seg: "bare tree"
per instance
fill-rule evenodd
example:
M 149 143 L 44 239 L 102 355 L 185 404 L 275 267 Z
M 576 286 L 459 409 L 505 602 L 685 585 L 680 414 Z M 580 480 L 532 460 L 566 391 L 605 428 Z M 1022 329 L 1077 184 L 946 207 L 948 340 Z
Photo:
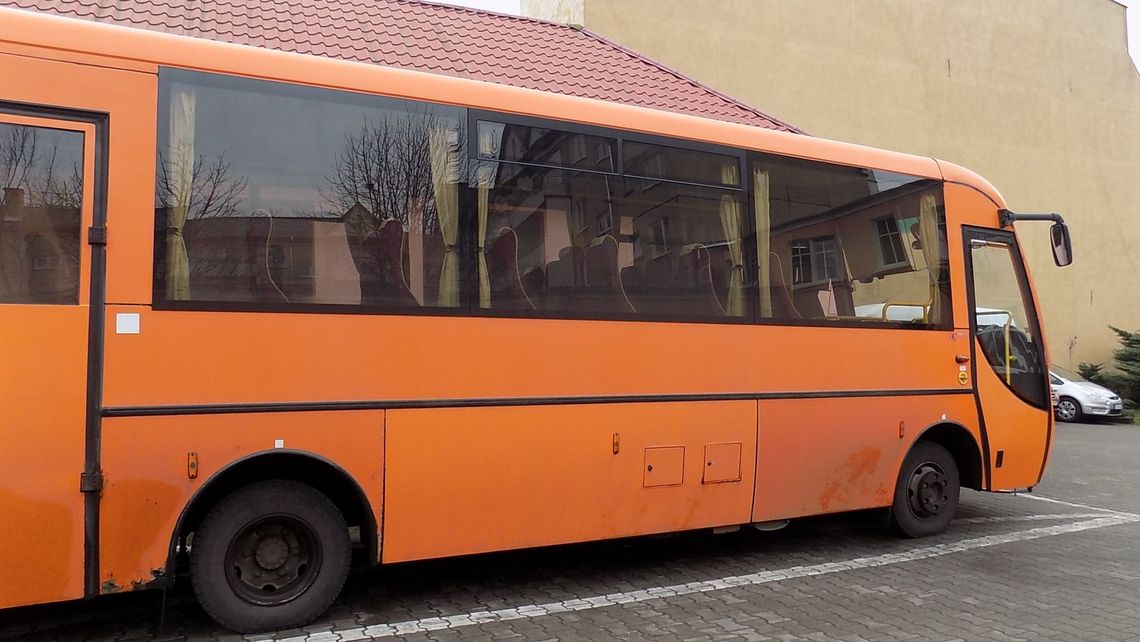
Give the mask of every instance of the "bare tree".
M 409 213 L 418 208 L 422 212 L 424 229 L 434 229 L 438 216 L 434 201 L 430 138 L 432 130 L 445 126 L 440 117 L 427 113 L 388 114 L 366 123 L 357 131 L 346 134 L 342 151 L 336 155 L 330 175 L 326 177 L 325 199 L 338 215 L 344 215 L 358 205 L 368 211 L 368 216 L 359 221 L 346 220 L 350 237 L 361 238 L 377 228 L 383 220 L 394 219 L 406 225 L 409 221 Z M 447 141 L 452 150 L 448 181 L 458 180 L 462 141 L 452 128 Z
M 209 163 L 203 154 L 195 158 L 190 173 L 187 220 L 231 217 L 235 216 L 243 198 L 248 182 L 247 178 L 233 176 L 231 165 L 223 153 Z M 168 209 L 177 205 L 177 180 L 186 172 L 179 162 L 166 159 L 160 152 L 156 185 L 156 208 Z
M 64 136 L 81 136 L 74 133 L 44 134 L 38 127 L 5 125 L 0 128 L 0 186 L 3 190 L 4 219 L 0 224 L 0 283 L 4 300 L 71 300 L 76 296 L 78 285 L 82 192 L 82 149 L 77 155 L 60 149 Z
M 19 189 L 28 184 L 28 179 L 33 167 L 38 139 L 38 129 L 30 127 L 6 126 L 0 129 L 0 181 L 5 189 Z
M 367 122 L 357 131 L 346 133 L 342 149 L 335 157 L 322 196 L 337 216 L 343 216 L 346 235 L 355 266 L 360 275 L 362 296 L 366 301 L 381 300 L 388 293 L 399 293 L 403 287 L 388 288 L 395 282 L 387 262 L 373 251 L 366 250 L 367 239 L 387 220 L 399 221 L 406 232 L 432 239 L 419 255 L 424 262 L 413 268 L 408 242 L 404 244 L 402 260 L 405 275 L 423 270 L 421 283 L 437 284 L 445 250 L 435 192 L 435 182 L 441 180 L 451 184 L 462 182 L 463 143 L 459 129 L 450 122 L 425 110 L 421 112 L 388 113 Z M 433 153 L 447 153 L 447 163 L 433 170 Z M 413 214 L 419 217 L 418 225 L 410 225 Z M 436 176 L 442 166 L 445 176 Z M 446 145 L 446 149 L 439 149 L 439 143 Z
M 231 164 L 223 154 L 209 161 L 203 154 L 195 157 L 191 168 L 183 167 L 185 160 L 169 159 L 160 153 L 156 185 L 156 209 L 165 212 L 180 205 L 178 201 L 179 182 L 189 169 L 189 174 L 186 222 L 183 227 L 183 234 L 191 259 L 190 267 L 192 275 L 213 277 L 235 276 L 248 261 L 239 254 L 226 251 L 237 230 L 233 226 L 241 224 L 237 219 L 248 183 L 248 178 L 234 175 Z

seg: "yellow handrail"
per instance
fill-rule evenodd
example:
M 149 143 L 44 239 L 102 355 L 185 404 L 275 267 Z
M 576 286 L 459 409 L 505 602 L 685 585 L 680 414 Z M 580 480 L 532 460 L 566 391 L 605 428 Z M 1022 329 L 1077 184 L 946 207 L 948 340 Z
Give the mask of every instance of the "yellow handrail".
M 1011 358 L 1010 331 L 1012 318 L 1004 324 L 1005 361 L 1005 372 L 1007 385 L 1011 385 Z

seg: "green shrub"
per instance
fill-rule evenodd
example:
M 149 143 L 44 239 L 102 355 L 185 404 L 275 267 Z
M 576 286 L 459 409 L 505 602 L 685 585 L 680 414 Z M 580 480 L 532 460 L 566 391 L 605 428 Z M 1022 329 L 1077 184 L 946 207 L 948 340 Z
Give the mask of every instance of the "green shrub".
M 1078 374 L 1085 379 L 1089 381 L 1103 386 L 1107 386 L 1105 377 L 1107 373 L 1103 373 L 1103 364 L 1099 363 L 1091 363 L 1081 362 L 1078 367 Z
M 1129 332 L 1115 327 L 1109 326 L 1119 337 L 1121 344 L 1121 348 L 1114 351 L 1114 358 L 1115 366 L 1119 373 L 1108 376 L 1108 387 L 1112 388 L 1123 398 L 1130 401 L 1134 404 L 1140 404 L 1140 332 Z

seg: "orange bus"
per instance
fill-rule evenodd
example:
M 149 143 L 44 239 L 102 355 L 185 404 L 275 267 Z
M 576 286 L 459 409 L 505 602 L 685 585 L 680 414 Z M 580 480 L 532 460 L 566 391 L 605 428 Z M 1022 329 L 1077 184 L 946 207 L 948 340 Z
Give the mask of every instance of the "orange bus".
M 1037 306 L 1012 221 L 1051 217 L 1057 264 L 1068 263 L 1069 234 L 1057 215 L 1018 216 L 983 178 L 950 163 L 700 118 L 465 80 L 0 9 L 0 329 L 4 335 L 0 447 L 0 607 L 10 607 L 158 587 L 188 576 L 203 607 L 227 628 L 254 631 L 300 625 L 321 613 L 340 590 L 350 567 L 693 529 L 779 525 L 798 516 L 888 507 L 896 530 L 913 538 L 941 532 L 953 517 L 961 486 L 990 492 L 1033 487 L 1044 473 L 1052 431 L 1045 349 Z

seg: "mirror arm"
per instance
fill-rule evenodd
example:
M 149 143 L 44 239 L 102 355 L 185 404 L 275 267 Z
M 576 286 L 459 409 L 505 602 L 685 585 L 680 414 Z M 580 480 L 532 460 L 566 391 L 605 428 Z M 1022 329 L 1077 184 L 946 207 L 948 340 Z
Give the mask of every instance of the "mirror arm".
M 1016 221 L 1052 221 L 1056 223 L 1064 223 L 1064 219 L 1061 215 L 1056 213 L 1038 214 L 1028 214 L 1016 213 L 1006 209 L 1001 209 L 999 212 L 999 220 L 1001 227 L 1007 227 Z

